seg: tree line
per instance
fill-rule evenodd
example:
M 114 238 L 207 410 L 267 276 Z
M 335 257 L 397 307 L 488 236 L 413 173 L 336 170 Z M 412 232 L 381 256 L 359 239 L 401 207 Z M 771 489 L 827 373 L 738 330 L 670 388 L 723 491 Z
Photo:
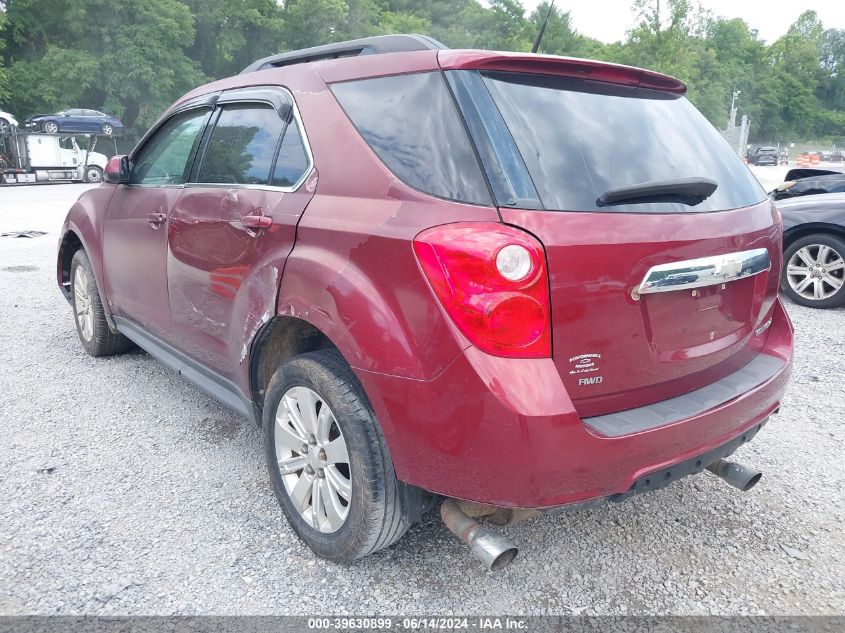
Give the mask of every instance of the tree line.
M 371 35 L 395 33 L 426 33 L 451 47 L 528 51 L 549 8 L 545 1 L 530 13 L 516 0 L 368 0 L 0 0 L 0 107 L 21 117 L 78 106 L 104 110 L 125 120 L 128 139 L 137 138 L 173 100 L 198 84 L 237 73 L 257 58 L 278 52 Z M 721 130 L 726 124 L 732 94 L 739 89 L 738 110 L 752 119 L 751 139 L 761 141 L 815 139 L 845 142 L 845 29 L 825 28 L 814 11 L 804 11 L 784 36 L 768 44 L 744 20 L 719 18 L 688 0 L 633 0 L 634 20 L 624 41 L 606 44 L 579 33 L 568 12 L 556 7 L 551 14 L 540 52 L 614 61 L 669 73 L 688 83 L 690 100 Z

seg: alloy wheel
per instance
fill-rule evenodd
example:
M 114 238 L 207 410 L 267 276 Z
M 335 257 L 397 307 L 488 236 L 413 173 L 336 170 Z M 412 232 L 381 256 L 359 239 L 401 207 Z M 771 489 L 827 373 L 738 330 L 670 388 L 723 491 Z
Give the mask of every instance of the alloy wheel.
M 826 299 L 836 294 L 842 287 L 845 282 L 845 260 L 843 254 L 827 245 L 819 244 L 809 244 L 794 252 L 787 265 L 787 280 L 791 288 L 799 295 L 810 301 L 817 301 Z
M 82 266 L 77 266 L 74 273 L 73 292 L 74 309 L 80 332 L 83 338 L 86 342 L 91 340 L 93 336 L 94 326 L 94 315 L 92 310 L 91 299 L 88 289 L 89 282 L 87 273 Z
M 58 125 L 54 122 L 50 121 L 45 124 L 44 128 L 45 132 L 50 133 L 57 133 L 58 131 Z
M 351 476 L 347 445 L 336 419 L 328 405 L 317 393 L 305 387 L 293 387 L 284 394 L 276 412 L 274 433 L 276 460 L 286 492 L 300 516 L 307 524 L 322 533 L 334 533 L 342 527 L 349 513 L 351 501 Z
M 113 131 L 113 127 L 109 124 L 105 124 L 102 126 L 102 130 L 103 134 L 107 135 L 111 135 Z

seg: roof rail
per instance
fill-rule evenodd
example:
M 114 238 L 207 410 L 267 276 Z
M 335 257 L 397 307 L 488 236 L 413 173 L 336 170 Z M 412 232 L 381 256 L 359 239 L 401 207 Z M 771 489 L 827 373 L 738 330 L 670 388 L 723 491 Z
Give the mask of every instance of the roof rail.
M 397 34 L 370 37 L 319 46 L 273 55 L 257 60 L 244 69 L 241 74 L 267 69 L 328 59 L 365 55 L 426 50 L 438 50 L 447 48 L 444 44 L 428 36 L 413 34 Z

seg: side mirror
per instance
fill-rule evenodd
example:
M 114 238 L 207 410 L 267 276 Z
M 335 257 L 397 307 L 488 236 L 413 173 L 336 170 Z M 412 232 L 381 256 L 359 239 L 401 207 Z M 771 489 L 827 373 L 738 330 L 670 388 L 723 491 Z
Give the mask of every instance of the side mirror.
M 124 184 L 129 182 L 129 160 L 127 155 L 116 155 L 109 160 L 104 171 L 104 181 L 115 184 Z

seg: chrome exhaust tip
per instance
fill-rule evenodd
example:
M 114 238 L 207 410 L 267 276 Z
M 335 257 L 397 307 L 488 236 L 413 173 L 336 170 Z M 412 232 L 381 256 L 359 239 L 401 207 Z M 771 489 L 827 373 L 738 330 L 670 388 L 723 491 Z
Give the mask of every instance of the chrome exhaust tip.
M 446 499 L 441 506 L 441 517 L 446 527 L 468 546 L 473 556 L 483 563 L 489 571 L 498 571 L 508 566 L 516 557 L 518 553 L 518 548 L 506 538 L 500 534 L 479 524 L 464 513 L 454 499 Z
M 740 464 L 721 459 L 707 467 L 708 470 L 730 485 L 736 487 L 744 492 L 748 491 L 758 483 L 762 476 L 762 472 L 755 469 L 749 468 Z

